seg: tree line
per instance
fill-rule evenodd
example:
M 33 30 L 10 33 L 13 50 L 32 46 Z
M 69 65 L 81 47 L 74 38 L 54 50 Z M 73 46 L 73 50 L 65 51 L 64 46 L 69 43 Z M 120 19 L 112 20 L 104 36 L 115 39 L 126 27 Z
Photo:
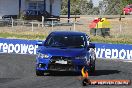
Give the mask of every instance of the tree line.
M 93 2 L 92 0 L 71 0 L 71 15 L 117 15 L 122 14 L 123 11 L 122 11 L 125 6 L 129 4 L 132 4 L 132 0 L 107 0 L 99 1 L 99 5 L 98 7 L 94 7 Z M 67 0 L 62 0 L 62 2 L 61 9 L 62 7 L 61 13 L 62 15 L 66 15 L 68 12 Z

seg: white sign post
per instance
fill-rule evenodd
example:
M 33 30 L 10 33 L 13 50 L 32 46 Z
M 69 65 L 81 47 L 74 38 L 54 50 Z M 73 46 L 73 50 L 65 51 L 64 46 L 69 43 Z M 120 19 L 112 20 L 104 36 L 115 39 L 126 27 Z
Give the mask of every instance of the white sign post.
M 34 31 L 33 26 L 33 22 L 31 22 L 32 26 L 32 33 Z
M 42 27 L 44 27 L 44 16 L 42 16 Z
M 76 24 L 75 26 L 76 22 L 75 20 L 74 23 L 74 32 L 76 29 Z
M 12 17 L 11 19 L 12 23 L 12 27 L 14 27 L 14 21 Z
M 53 30 L 53 18 L 52 20 L 52 32 Z

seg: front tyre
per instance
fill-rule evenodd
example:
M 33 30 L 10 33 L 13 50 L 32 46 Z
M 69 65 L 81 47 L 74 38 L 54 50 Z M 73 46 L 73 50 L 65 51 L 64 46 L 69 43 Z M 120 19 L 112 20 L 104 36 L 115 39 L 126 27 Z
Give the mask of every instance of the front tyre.
M 44 76 L 44 72 L 39 70 L 36 70 L 36 76 Z

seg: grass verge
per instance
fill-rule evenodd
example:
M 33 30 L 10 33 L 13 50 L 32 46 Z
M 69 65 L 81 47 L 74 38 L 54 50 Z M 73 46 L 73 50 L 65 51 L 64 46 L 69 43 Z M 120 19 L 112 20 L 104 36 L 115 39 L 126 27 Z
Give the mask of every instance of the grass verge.
M 19 39 L 23 39 L 34 40 L 44 40 L 47 36 L 49 34 L 35 34 L 37 33 L 31 34 L 26 34 L 22 33 L 24 34 L 20 33 L 15 34 L 17 33 L 12 33 L 6 32 L 4 33 L 0 33 L 0 37 L 3 38 Z M 91 41 L 94 42 L 107 43 L 122 44 L 132 44 L 132 39 L 130 38 L 111 38 L 107 37 L 105 38 L 98 36 L 91 36 Z
M 2 38 L 6 38 L 17 39 L 25 39 L 32 40 L 39 39 L 37 40 L 41 39 L 45 39 L 47 36 L 48 35 L 36 34 L 23 34 L 17 33 L 19 34 L 13 33 L 0 33 L 0 37 Z

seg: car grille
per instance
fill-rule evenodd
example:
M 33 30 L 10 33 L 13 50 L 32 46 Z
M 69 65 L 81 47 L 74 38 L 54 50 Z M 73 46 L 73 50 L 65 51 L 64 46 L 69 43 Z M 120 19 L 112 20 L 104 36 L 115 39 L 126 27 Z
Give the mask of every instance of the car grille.
M 58 71 L 75 71 L 75 67 L 72 65 L 67 65 L 55 64 L 49 64 L 48 68 L 49 70 Z
M 50 59 L 54 60 L 71 60 L 73 58 L 69 57 L 59 56 L 52 56 L 53 57 Z
M 61 61 L 67 61 L 67 64 L 72 64 L 72 58 L 70 57 L 56 56 L 53 56 L 51 59 L 51 64 L 53 64 L 57 61 L 63 60 Z
M 75 70 L 75 68 L 73 64 L 72 63 L 72 58 L 70 57 L 57 56 L 53 56 L 51 59 L 50 63 L 48 67 L 49 70 L 53 70 L 62 71 L 68 71 Z M 65 61 L 68 63 L 55 63 L 58 61 Z

